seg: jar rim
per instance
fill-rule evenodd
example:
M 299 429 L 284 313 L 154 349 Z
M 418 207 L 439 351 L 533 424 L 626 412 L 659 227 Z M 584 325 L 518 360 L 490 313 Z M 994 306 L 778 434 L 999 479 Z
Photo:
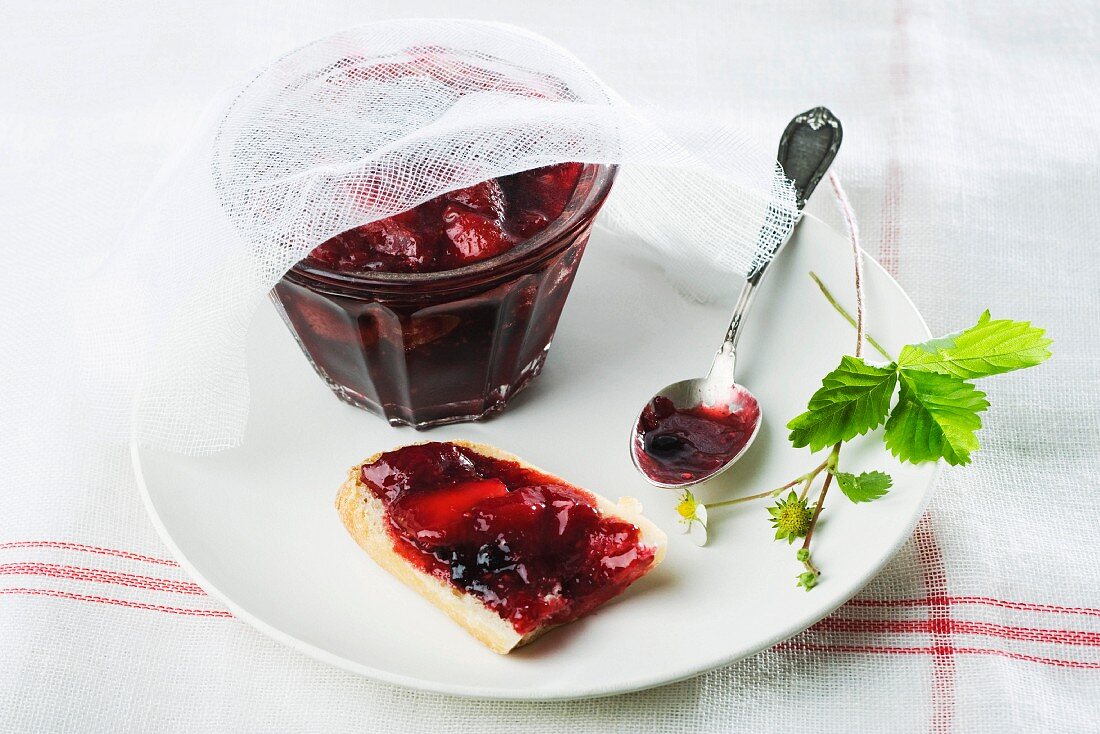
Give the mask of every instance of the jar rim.
M 572 231 L 587 224 L 599 209 L 608 194 L 619 168 L 616 164 L 585 163 L 574 191 L 564 210 L 568 214 L 559 217 L 543 230 L 502 254 L 463 267 L 431 272 L 410 273 L 375 271 L 340 271 L 309 265 L 305 258 L 292 266 L 289 272 L 305 279 L 353 288 L 360 287 L 385 287 L 444 284 L 452 280 L 464 281 L 500 271 L 502 275 L 544 254 L 547 245 L 559 240 L 565 243 Z

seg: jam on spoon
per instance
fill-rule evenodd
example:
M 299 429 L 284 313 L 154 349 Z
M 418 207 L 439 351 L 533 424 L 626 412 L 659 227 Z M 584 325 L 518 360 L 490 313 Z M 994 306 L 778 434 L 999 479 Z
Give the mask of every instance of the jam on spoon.
M 663 483 L 674 484 L 684 481 L 693 481 L 712 474 L 727 462 L 729 457 L 740 454 L 752 437 L 759 419 L 759 407 L 755 400 L 736 410 L 727 405 L 699 405 L 678 409 L 671 399 L 657 395 L 644 409 L 635 427 L 634 451 L 636 460 L 643 468 L 647 475 Z

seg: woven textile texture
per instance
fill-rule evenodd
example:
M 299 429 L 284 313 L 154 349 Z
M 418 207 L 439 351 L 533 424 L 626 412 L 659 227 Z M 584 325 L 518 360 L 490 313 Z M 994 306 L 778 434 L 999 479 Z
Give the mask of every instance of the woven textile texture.
M 1096 51 L 1100 11 L 1090 2 L 682 2 L 389 2 L 85 3 L 10 1 L 0 8 L 0 242 L 6 263 L 0 276 L 0 465 L 6 468 L 0 507 L 0 731 L 429 731 L 530 732 L 899 731 L 1096 731 L 1100 724 L 1100 599 L 1091 562 L 1100 555 L 1100 527 L 1090 490 L 1100 466 L 1099 288 L 1098 224 L 1093 210 L 1100 195 L 1100 67 Z M 314 662 L 257 634 L 200 591 L 170 559 L 145 516 L 124 452 L 87 441 L 88 410 L 71 357 L 80 334 L 67 299 L 74 282 L 109 257 L 133 205 L 214 94 L 288 49 L 348 26 L 382 18 L 445 15 L 499 20 L 526 26 L 569 48 L 614 89 L 637 104 L 687 107 L 734 119 L 768 142 L 794 112 L 827 103 L 845 123 L 846 141 L 838 166 L 860 221 L 864 246 L 900 280 L 936 333 L 951 331 L 989 308 L 995 316 L 1033 319 L 1054 338 L 1055 357 L 1040 369 L 998 377 L 985 384 L 993 404 L 974 466 L 943 472 L 927 515 L 898 557 L 857 598 L 805 633 L 731 667 L 648 692 L 591 701 L 525 704 L 458 700 L 375 684 Z M 809 209 L 839 226 L 830 198 L 818 196 Z

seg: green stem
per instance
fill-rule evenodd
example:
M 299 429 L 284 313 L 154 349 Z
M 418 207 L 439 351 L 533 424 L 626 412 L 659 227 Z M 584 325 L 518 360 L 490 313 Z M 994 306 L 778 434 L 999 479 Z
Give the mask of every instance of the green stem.
M 814 574 L 815 577 L 819 576 L 820 572 L 817 568 L 813 563 L 811 558 L 807 556 L 806 560 L 802 561 L 804 568 L 808 571 Z
M 825 479 L 814 510 L 802 547 L 808 552 L 813 535 L 822 510 L 825 498 L 832 481 L 837 463 L 842 442 L 838 442 L 833 447 L 825 464 L 830 467 Z M 804 564 L 808 570 L 817 575 L 818 571 L 808 559 Z
M 810 489 L 812 485 L 813 479 L 816 478 L 816 475 L 806 478 L 801 489 L 799 496 L 801 500 L 805 500 L 808 495 Z
M 714 503 L 705 503 L 708 510 L 720 507 L 738 504 L 769 497 L 774 497 L 800 480 L 796 480 L 795 482 L 776 489 L 752 495 Z
M 848 322 L 854 328 L 856 328 L 856 322 L 854 318 L 835 298 L 817 274 L 811 271 L 809 275 L 815 282 L 827 300 Z M 870 344 L 886 359 L 891 361 L 895 361 L 893 357 L 869 334 L 865 334 L 866 341 Z
M 775 489 L 748 496 L 736 498 L 720 502 L 712 503 L 705 503 L 708 509 L 738 504 L 764 498 L 773 497 L 777 496 L 784 491 L 791 488 L 800 483 L 805 483 L 806 487 L 824 470 L 829 467 L 829 459 L 827 459 L 816 467 L 808 472 Z

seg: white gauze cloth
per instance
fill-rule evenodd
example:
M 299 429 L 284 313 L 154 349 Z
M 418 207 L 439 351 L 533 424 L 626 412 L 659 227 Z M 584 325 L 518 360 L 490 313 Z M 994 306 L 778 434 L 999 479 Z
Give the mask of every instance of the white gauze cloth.
M 248 392 L 243 347 L 250 319 L 260 301 L 285 272 L 319 243 L 356 226 L 402 212 L 442 193 L 502 175 L 567 161 L 624 165 L 608 207 L 608 222 L 634 236 L 690 296 L 707 298 L 776 250 L 794 221 L 794 196 L 771 152 L 755 146 L 730 122 L 635 109 L 603 84 L 574 56 L 545 38 L 513 26 L 472 21 L 416 20 L 376 22 L 339 32 L 284 55 L 214 106 L 191 142 L 162 173 L 128 229 L 123 246 L 85 286 L 82 367 L 89 382 L 85 392 L 98 406 L 106 434 L 125 433 L 131 419 L 137 440 L 186 453 L 206 453 L 239 444 L 247 414 Z

